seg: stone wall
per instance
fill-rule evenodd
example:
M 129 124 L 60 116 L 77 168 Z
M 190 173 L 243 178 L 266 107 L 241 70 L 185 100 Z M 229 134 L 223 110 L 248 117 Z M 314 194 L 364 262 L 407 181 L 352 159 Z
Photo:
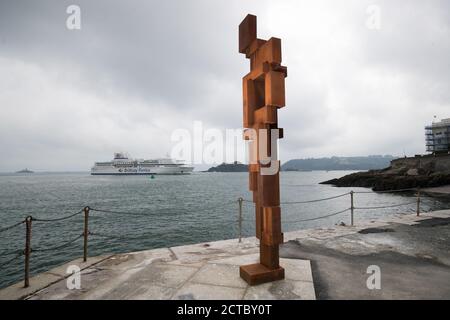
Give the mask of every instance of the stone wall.
M 431 155 L 402 158 L 396 159 L 391 161 L 392 169 L 406 168 L 415 169 L 420 169 L 425 171 L 438 172 L 443 172 L 450 171 L 450 154 L 446 154 L 442 155 Z

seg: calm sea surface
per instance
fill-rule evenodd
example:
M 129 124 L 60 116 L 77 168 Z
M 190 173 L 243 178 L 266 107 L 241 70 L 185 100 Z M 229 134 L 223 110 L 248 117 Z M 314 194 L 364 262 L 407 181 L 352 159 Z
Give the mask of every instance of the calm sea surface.
M 132 251 L 232 238 L 237 238 L 238 198 L 252 199 L 247 187 L 248 174 L 244 173 L 199 173 L 183 176 L 156 176 L 154 180 L 147 176 L 91 176 L 87 173 L 54 173 L 26 175 L 0 175 L 0 229 L 22 220 L 29 214 L 36 218 L 47 219 L 62 217 L 81 210 L 85 206 L 105 210 L 124 211 L 120 213 L 90 212 L 89 230 L 102 236 L 89 236 L 89 255 Z M 65 247 L 47 251 L 38 251 L 60 246 L 83 233 L 83 215 L 79 214 L 71 219 L 48 223 L 33 221 L 32 240 L 31 273 L 36 274 L 81 256 L 83 251 L 82 238 Z M 287 231 L 317 227 L 330 227 L 339 222 L 349 223 L 350 216 L 348 211 L 328 218 L 304 222 L 298 221 L 327 215 L 350 207 L 350 195 L 330 200 L 305 204 L 282 204 L 283 230 Z M 317 183 L 322 181 L 348 174 L 344 171 L 316 172 L 281 172 L 281 202 L 293 202 L 330 197 L 349 192 L 350 188 L 337 188 Z M 0 288 L 23 279 L 23 257 L 3 266 L 24 247 L 25 226 L 23 224 L 0 234 Z M 414 193 L 390 194 L 369 194 L 355 194 L 355 206 L 360 207 L 392 205 L 415 201 Z M 372 210 L 358 210 L 355 214 L 355 220 L 387 216 L 397 213 L 407 213 L 415 211 L 415 203 L 400 207 Z M 243 202 L 243 232 L 247 237 L 254 234 L 253 203 Z M 424 198 L 422 204 L 422 211 L 449 208 L 450 204 L 442 199 Z M 361 188 L 351 188 L 356 191 L 368 191 Z

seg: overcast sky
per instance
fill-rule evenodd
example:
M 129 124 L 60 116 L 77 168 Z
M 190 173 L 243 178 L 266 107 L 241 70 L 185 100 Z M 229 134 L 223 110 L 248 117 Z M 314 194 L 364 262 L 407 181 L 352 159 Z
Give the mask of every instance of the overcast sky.
M 260 1 L 205 0 L 125 1 L 36 1 L 0 0 L 0 171 L 13 171 L 26 167 L 36 170 L 88 170 L 93 162 L 110 160 L 114 151 L 127 151 L 133 156 L 147 158 L 165 156 L 172 149 L 171 134 L 177 127 L 192 130 L 194 120 L 202 121 L 205 128 L 240 128 L 242 124 L 242 96 L 241 79 L 249 70 L 248 60 L 238 52 L 238 25 L 248 12 L 258 16 L 258 37 L 265 39 L 274 36 L 282 38 L 283 62 L 288 68 L 286 83 L 287 106 L 279 111 L 279 125 L 285 129 L 285 138 L 279 142 L 282 163 L 292 158 L 380 154 L 411 155 L 425 152 L 423 127 L 434 118 L 450 118 L 450 1 L 440 1 L 343 1 Z M 76 3 L 81 9 L 81 30 L 68 30 L 66 7 Z M 371 4 L 380 9 L 379 29 L 367 22 L 373 15 Z

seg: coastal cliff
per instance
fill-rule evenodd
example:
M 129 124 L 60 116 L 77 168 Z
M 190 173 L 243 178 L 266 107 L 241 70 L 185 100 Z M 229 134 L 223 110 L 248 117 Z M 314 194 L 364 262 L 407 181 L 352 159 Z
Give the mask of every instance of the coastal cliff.
M 412 188 L 421 187 L 419 188 L 436 187 L 446 185 L 450 185 L 450 155 L 446 154 L 444 155 L 430 155 L 396 159 L 391 161 L 391 165 L 387 168 L 379 170 L 372 170 L 350 174 L 343 177 L 322 182 L 320 184 L 330 184 L 339 187 L 364 187 L 371 188 L 375 191 L 383 191 Z

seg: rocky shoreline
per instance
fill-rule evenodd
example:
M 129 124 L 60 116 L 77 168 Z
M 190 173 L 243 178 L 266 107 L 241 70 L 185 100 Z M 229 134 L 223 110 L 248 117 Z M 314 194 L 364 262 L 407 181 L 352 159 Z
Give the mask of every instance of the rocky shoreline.
M 419 187 L 422 188 L 438 187 L 450 184 L 450 174 L 438 174 L 409 176 L 407 175 L 403 176 L 384 174 L 379 171 L 358 172 L 336 179 L 329 180 L 321 183 L 322 184 L 330 184 L 339 187 L 364 187 L 371 188 L 375 191 L 384 191 L 404 189 L 415 188 Z
M 375 191 L 384 191 L 415 188 L 425 188 L 438 187 L 446 185 L 450 185 L 450 174 L 449 163 L 450 157 L 434 157 L 425 156 L 421 157 L 408 158 L 393 160 L 390 167 L 379 170 L 373 170 L 362 172 L 358 172 L 339 178 L 321 182 L 321 184 L 330 184 L 339 187 L 362 187 L 371 188 Z

